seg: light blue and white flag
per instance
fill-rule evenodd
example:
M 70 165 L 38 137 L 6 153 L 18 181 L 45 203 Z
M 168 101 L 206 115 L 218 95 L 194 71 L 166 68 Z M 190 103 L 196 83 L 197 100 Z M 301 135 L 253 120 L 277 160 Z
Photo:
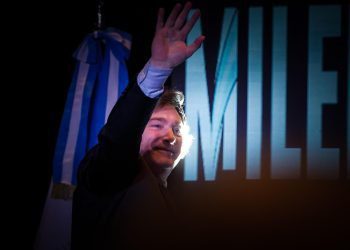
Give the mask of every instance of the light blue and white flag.
M 73 186 L 77 183 L 77 171 L 78 165 L 88 150 L 97 143 L 97 136 L 100 130 L 105 123 L 112 108 L 120 95 L 128 83 L 128 73 L 126 64 L 131 48 L 131 36 L 124 32 L 111 28 L 101 31 L 96 31 L 86 36 L 86 37 L 74 54 L 74 57 L 77 61 L 76 67 L 69 90 L 57 140 L 53 164 L 53 184 Z
M 128 58 L 131 46 L 130 34 L 114 29 L 108 29 L 101 31 L 97 31 L 86 36 L 84 40 L 74 54 L 76 61 L 76 67 L 69 90 L 57 140 L 53 164 L 53 175 L 36 238 L 34 249 L 39 250 L 70 249 L 70 238 L 72 214 L 72 196 L 76 182 L 77 167 L 87 150 L 97 143 L 97 134 L 104 124 L 111 109 L 128 83 L 128 71 L 125 63 Z

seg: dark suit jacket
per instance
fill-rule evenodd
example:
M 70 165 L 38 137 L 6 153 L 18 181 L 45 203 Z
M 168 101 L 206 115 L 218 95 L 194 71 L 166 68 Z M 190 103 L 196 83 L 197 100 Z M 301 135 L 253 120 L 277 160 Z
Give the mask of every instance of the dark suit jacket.
M 78 184 L 74 194 L 73 203 L 72 236 L 72 250 L 83 249 L 156 249 L 174 247 L 179 240 L 176 236 L 178 232 L 177 219 L 171 207 L 167 192 L 143 161 L 139 157 L 139 150 L 142 134 L 157 101 L 144 95 L 137 84 L 129 87 L 119 99 L 111 112 L 107 122 L 99 134 L 99 144 L 90 150 L 79 166 Z

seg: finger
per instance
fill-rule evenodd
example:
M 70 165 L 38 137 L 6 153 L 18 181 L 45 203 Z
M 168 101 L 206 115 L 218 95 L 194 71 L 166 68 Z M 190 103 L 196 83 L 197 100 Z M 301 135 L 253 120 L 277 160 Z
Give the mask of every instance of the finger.
M 188 20 L 184 26 L 181 31 L 182 37 L 184 37 L 185 38 L 191 30 L 196 22 L 200 16 L 200 11 L 198 10 L 197 9 L 191 17 L 190 20 Z
M 172 10 L 165 24 L 166 27 L 172 27 L 174 24 L 178 14 L 179 13 L 181 8 L 181 4 L 177 3 Z
M 187 58 L 193 55 L 194 52 L 197 51 L 197 50 L 202 44 L 205 39 L 205 36 L 202 35 L 197 38 L 196 39 L 192 44 L 187 47 L 187 52 L 186 54 Z
M 156 31 L 160 30 L 163 26 L 164 12 L 164 8 L 159 8 L 158 13 L 156 25 Z
M 187 2 L 184 7 L 184 8 L 181 12 L 179 16 L 177 18 L 175 22 L 175 23 L 174 27 L 178 29 L 180 29 L 183 25 L 186 20 L 186 18 L 192 6 L 193 5 L 189 2 Z

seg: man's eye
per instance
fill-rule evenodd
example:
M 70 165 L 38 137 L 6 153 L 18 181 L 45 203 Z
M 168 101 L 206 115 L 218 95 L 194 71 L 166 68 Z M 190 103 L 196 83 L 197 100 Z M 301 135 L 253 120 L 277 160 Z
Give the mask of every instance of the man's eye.
M 162 127 L 162 125 L 160 124 L 152 124 L 150 125 L 152 128 L 156 128 L 161 129 Z
M 178 136 L 181 136 L 181 132 L 182 132 L 180 127 L 176 127 L 173 129 L 174 133 Z

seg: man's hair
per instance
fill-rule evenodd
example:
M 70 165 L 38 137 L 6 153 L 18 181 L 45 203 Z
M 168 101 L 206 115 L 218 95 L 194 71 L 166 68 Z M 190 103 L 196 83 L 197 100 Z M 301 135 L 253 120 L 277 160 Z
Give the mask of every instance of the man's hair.
M 182 159 L 186 156 L 193 142 L 194 138 L 190 133 L 190 129 L 188 125 L 186 120 L 186 116 L 184 110 L 184 98 L 185 100 L 184 94 L 180 91 L 175 90 L 171 89 L 166 89 L 158 101 L 155 108 L 160 108 L 166 106 L 166 105 L 170 105 L 174 107 L 181 118 L 183 124 L 182 131 L 182 143 L 181 152 L 179 157 Z
M 180 91 L 170 89 L 166 89 L 163 94 L 160 98 L 157 103 L 156 108 L 160 107 L 164 107 L 166 105 L 170 105 L 174 107 L 181 118 L 181 119 L 184 124 L 186 120 L 186 116 L 184 110 L 184 94 Z

